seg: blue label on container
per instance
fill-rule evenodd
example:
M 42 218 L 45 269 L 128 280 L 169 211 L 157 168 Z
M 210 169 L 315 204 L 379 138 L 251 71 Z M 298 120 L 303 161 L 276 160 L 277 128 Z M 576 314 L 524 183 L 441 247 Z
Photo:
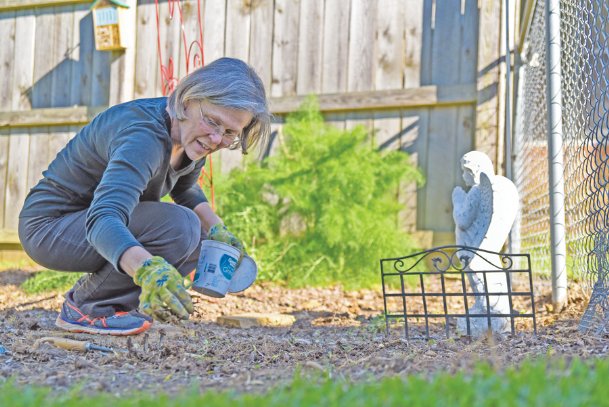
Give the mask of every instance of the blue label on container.
M 228 255 L 224 254 L 221 258 L 219 263 L 220 269 L 223 275 L 227 280 L 231 280 L 235 270 L 237 262 L 237 259 Z

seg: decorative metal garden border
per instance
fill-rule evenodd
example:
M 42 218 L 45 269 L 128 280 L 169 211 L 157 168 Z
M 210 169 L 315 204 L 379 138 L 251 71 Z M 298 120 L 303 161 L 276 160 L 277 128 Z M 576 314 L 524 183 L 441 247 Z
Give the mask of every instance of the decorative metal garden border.
M 471 333 L 470 326 L 470 318 L 479 317 L 486 317 L 490 328 L 491 318 L 502 317 L 510 317 L 511 334 L 515 334 L 515 318 L 532 318 L 533 330 L 537 334 L 531 266 L 529 254 L 503 254 L 472 247 L 451 245 L 439 247 L 400 258 L 388 258 L 380 260 L 387 334 L 389 334 L 389 324 L 391 319 L 404 321 L 404 336 L 410 340 L 409 320 L 425 318 L 425 338 L 430 340 L 430 319 L 444 319 L 446 338 L 450 337 L 449 319 L 462 317 L 466 319 L 468 337 Z M 486 274 L 491 273 L 506 273 L 507 292 L 486 292 L 475 293 L 468 289 L 469 284 L 466 280 L 466 274 L 482 273 L 486 288 Z M 488 308 L 489 296 L 508 296 L 511 314 L 489 313 Z M 487 313 L 470 313 L 468 300 L 477 296 L 486 296 Z M 525 297 L 531 304 L 530 312 L 521 313 L 513 311 L 513 297 Z M 512 277 L 515 273 L 527 276 L 528 290 L 522 291 L 513 291 Z M 459 297 L 463 299 L 464 313 L 449 313 L 447 300 L 452 297 Z M 440 278 L 441 292 L 432 292 L 425 289 L 425 276 L 435 276 Z M 476 255 L 490 266 L 488 270 L 470 271 L 468 266 Z M 438 298 L 442 299 L 443 313 L 433 313 L 428 310 L 428 298 Z M 452 278 L 461 281 L 461 292 L 446 292 L 446 280 Z M 401 298 L 401 312 L 391 312 L 387 305 L 388 299 L 393 297 Z M 423 313 L 409 312 L 409 300 L 418 298 L 422 301 Z M 408 279 L 418 279 L 420 291 L 407 293 Z M 399 278 L 398 292 L 391 288 L 391 281 Z M 500 264 L 495 264 L 489 258 L 499 259 Z M 414 270 L 423 267 L 423 271 Z M 427 264 L 431 259 L 431 267 Z

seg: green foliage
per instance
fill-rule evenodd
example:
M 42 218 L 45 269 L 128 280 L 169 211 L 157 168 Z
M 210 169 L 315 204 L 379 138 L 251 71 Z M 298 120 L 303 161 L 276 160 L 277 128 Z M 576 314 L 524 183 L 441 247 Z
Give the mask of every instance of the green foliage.
M 398 227 L 397 216 L 402 207 L 397 201 L 396 194 L 399 183 L 405 181 L 422 183 L 422 174 L 410 163 L 407 153 L 396 151 L 380 151 L 372 145 L 366 130 L 362 126 L 349 130 L 340 130 L 324 122 L 315 99 L 309 98 L 299 112 L 289 116 L 284 127 L 285 138 L 277 153 L 262 162 L 249 161 L 243 170 L 234 170 L 227 178 L 218 182 L 218 207 L 229 229 L 243 240 L 247 250 L 258 261 L 261 279 L 276 281 L 286 281 L 290 286 L 323 285 L 340 282 L 349 288 L 378 285 L 378 262 L 380 258 L 407 254 L 415 248 L 412 239 Z
M 605 387 L 609 377 L 609 361 L 602 359 L 590 362 L 584 362 L 576 359 L 569 364 L 563 361 L 544 361 L 528 362 L 501 372 L 487 365 L 480 365 L 470 373 L 440 373 L 428 378 L 422 375 L 386 378 L 365 383 L 352 383 L 342 380 L 332 380 L 327 375 L 316 380 L 305 376 L 297 376 L 289 385 L 271 390 L 263 394 L 243 394 L 209 391 L 202 394 L 194 389 L 170 396 L 163 394 L 134 393 L 128 397 L 119 398 L 110 394 L 82 395 L 77 389 L 63 394 L 52 394 L 49 389 L 17 386 L 10 381 L 0 385 L 0 406 L 56 406 L 75 407 L 85 405 L 92 407 L 111 405 L 115 407 L 138 406 L 231 406 L 349 406 L 516 406 L 609 406 Z
M 82 273 L 66 272 L 60 272 L 49 270 L 45 270 L 36 273 L 25 281 L 21 286 L 24 292 L 31 294 L 35 294 L 52 291 L 63 291 L 67 290 L 75 284 L 78 279 L 82 276 Z

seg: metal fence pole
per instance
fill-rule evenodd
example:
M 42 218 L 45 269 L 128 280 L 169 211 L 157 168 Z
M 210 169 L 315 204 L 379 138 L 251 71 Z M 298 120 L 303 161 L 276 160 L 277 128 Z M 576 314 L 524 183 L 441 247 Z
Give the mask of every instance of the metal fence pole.
M 514 182 L 513 169 L 512 128 L 512 78 L 511 67 L 512 61 L 511 57 L 510 34 L 510 0 L 505 0 L 504 4 L 505 10 L 505 25 L 506 75 L 505 83 L 506 88 L 505 103 L 505 177 Z M 507 249 L 510 254 L 519 253 L 514 250 L 514 224 L 508 236 Z M 512 275 L 510 274 L 507 276 L 511 279 Z
M 505 47 L 506 55 L 505 59 L 506 67 L 506 74 L 505 85 L 506 89 L 505 98 L 505 177 L 513 181 L 512 166 L 512 142 L 511 119 L 511 58 L 510 35 L 510 7 L 509 0 L 505 0 L 504 4 L 505 8 Z M 511 245 L 511 238 L 510 240 L 510 247 Z
M 515 64 L 514 75 L 514 87 L 515 113 L 517 118 L 521 118 L 525 107 L 525 90 L 524 86 L 526 81 L 526 70 L 520 54 L 515 51 L 514 66 Z M 524 121 L 516 119 L 514 123 L 514 134 L 512 148 L 514 152 L 512 156 L 513 166 L 512 165 L 513 177 L 513 182 L 518 183 L 518 174 L 522 172 L 522 164 L 515 159 L 516 155 L 521 151 L 522 146 Z M 521 231 L 523 210 L 522 203 L 523 196 L 519 196 L 519 204 L 516 218 L 513 225 L 510 234 L 509 247 L 511 255 L 521 253 L 521 246 L 522 242 Z
M 564 168 L 563 159 L 562 104 L 561 81 L 561 61 L 560 54 L 561 50 L 560 27 L 560 0 L 546 0 L 545 14 L 546 22 L 546 62 L 548 126 L 548 158 L 550 205 L 550 225 L 552 276 L 552 300 L 555 310 L 559 311 L 563 308 L 567 300 L 566 245 L 565 222 Z

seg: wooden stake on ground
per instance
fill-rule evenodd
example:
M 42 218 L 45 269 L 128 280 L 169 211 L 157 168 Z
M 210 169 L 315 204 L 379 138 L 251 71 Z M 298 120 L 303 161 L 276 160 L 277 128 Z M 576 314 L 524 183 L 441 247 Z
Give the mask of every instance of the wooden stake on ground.
M 252 313 L 245 314 L 221 316 L 217 318 L 217 323 L 224 326 L 240 328 L 261 327 L 289 327 L 295 322 L 295 318 L 291 315 L 281 314 L 268 314 L 264 313 L 260 314 Z

